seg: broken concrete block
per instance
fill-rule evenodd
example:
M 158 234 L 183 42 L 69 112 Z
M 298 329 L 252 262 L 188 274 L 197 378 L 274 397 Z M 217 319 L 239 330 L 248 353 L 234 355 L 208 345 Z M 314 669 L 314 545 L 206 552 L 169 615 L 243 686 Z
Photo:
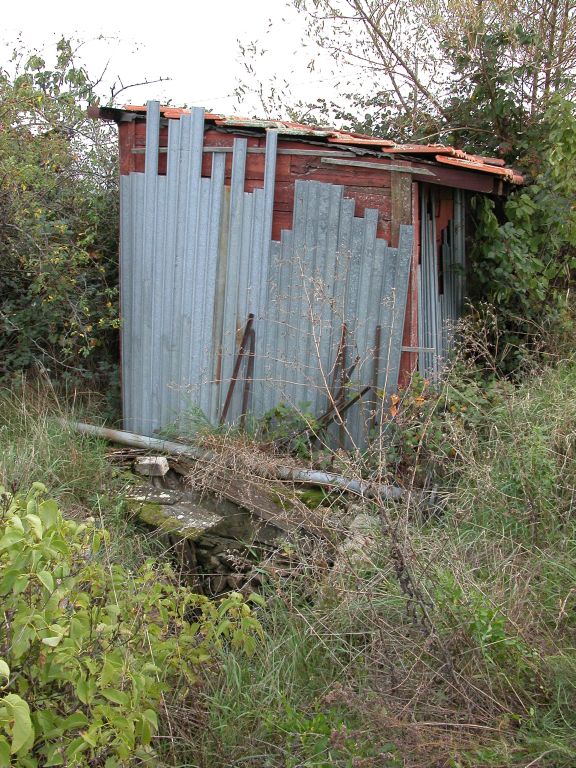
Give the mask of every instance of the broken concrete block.
M 134 470 L 139 474 L 152 477 L 163 477 L 169 471 L 169 464 L 167 459 L 162 456 L 147 456 L 137 458 L 134 465 Z
M 159 489 L 148 485 L 146 486 L 133 487 L 126 490 L 125 497 L 128 501 L 143 502 L 149 502 L 164 505 L 173 505 L 183 500 L 184 496 L 184 491 L 175 491 L 168 489 Z
M 141 520 L 168 533 L 175 534 L 183 538 L 194 540 L 198 539 L 206 532 L 213 529 L 224 520 L 224 518 L 199 505 L 189 501 L 184 501 L 177 504 L 169 505 L 156 504 L 148 502 L 141 505 L 139 516 Z

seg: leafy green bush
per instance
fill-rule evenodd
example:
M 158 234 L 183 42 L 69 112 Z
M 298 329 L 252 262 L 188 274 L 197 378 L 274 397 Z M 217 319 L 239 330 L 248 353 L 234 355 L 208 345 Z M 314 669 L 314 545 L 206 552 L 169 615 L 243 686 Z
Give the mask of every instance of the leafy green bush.
M 513 368 L 523 356 L 522 346 L 544 329 L 561 336 L 572 329 L 569 289 L 576 264 L 576 209 L 574 205 L 576 194 L 576 116 L 573 103 L 555 97 L 546 115 L 547 134 L 545 146 L 538 147 L 539 161 L 533 183 L 509 196 L 504 206 L 502 222 L 496 214 L 494 201 L 484 196 L 477 199 L 478 226 L 475 236 L 476 245 L 473 254 L 473 274 L 477 296 L 494 304 L 506 332 L 505 340 L 517 353 L 506 362 L 507 369 Z
M 85 68 L 76 62 L 77 54 L 68 40 L 58 42 L 56 60 L 52 66 L 39 55 L 15 54 L 7 69 L 0 69 L 0 170 L 0 255 L 3 278 L 0 290 L 0 376 L 37 364 L 61 376 L 102 385 L 115 375 L 118 319 L 117 252 L 117 189 L 115 135 L 108 127 L 86 117 L 85 108 L 88 100 L 95 98 L 93 85 Z
M 493 377 L 486 377 L 476 368 L 458 363 L 446 376 L 443 382 L 434 385 L 417 374 L 413 375 L 409 387 L 392 396 L 387 419 L 381 428 L 386 452 L 386 460 L 390 476 L 394 478 L 410 476 L 416 470 L 416 480 L 422 483 L 427 479 L 443 477 L 454 472 L 460 455 L 462 435 L 471 432 L 478 434 L 486 433 L 487 415 L 497 402 L 501 402 L 512 386 L 507 382 Z M 368 449 L 366 456 L 370 466 L 382 459 L 378 452 L 379 443 L 376 439 L 373 447 Z
M 47 766 L 121 766 L 155 758 L 154 739 L 163 709 L 165 692 L 177 690 L 177 698 L 184 699 L 198 679 L 199 671 L 211 662 L 212 652 L 225 642 L 238 652 L 253 652 L 261 628 L 241 594 L 232 593 L 218 604 L 175 584 L 167 565 L 160 568 L 149 562 L 135 574 L 106 559 L 108 533 L 88 521 L 84 524 L 64 519 L 43 485 L 35 483 L 27 494 L 10 495 L 1 490 L 0 535 L 0 597 L 2 601 L 0 639 L 0 766 L 31 768 Z

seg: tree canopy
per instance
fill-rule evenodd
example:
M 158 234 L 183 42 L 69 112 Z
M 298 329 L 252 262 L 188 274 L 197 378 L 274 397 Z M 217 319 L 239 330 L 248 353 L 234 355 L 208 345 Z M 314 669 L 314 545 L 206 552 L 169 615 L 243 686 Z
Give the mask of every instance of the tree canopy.
M 340 95 L 306 104 L 299 101 L 286 105 L 283 94 L 276 90 L 268 108 L 299 113 L 320 120 L 343 120 L 353 128 L 405 140 L 446 141 L 469 151 L 497 153 L 512 161 L 528 154 L 555 94 L 560 92 L 569 99 L 576 90 L 576 3 L 572 0 L 523 0 L 519 3 L 508 0 L 289 0 L 306 19 L 306 51 L 313 50 L 309 67 L 314 70 L 323 56 L 330 55 L 341 75 Z

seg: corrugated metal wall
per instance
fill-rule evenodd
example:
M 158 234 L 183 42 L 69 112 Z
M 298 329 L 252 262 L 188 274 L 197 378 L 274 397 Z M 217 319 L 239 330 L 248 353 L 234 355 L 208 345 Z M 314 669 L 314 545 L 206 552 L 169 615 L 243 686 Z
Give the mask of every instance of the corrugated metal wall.
M 413 227 L 401 226 L 399 248 L 390 248 L 376 234 L 378 211 L 366 210 L 363 218 L 354 217 L 354 200 L 343 197 L 343 186 L 307 181 L 296 181 L 292 230 L 283 232 L 279 243 L 271 239 L 278 133 L 267 131 L 264 188 L 245 193 L 246 138 L 234 140 L 231 186 L 224 186 L 225 154 L 216 147 L 203 147 L 204 115 L 200 108 L 169 122 L 167 176 L 158 176 L 159 103 L 148 103 L 145 172 L 121 177 L 121 279 L 123 408 L 125 429 L 151 435 L 186 412 L 199 411 L 216 425 L 228 400 L 227 422 L 236 422 L 246 408 L 259 417 L 281 402 L 319 414 L 327 409 L 330 391 L 345 388 L 346 399 L 368 384 L 379 391 L 392 392 L 397 385 L 408 281 L 413 245 Z M 350 439 L 361 445 L 372 420 L 370 393 L 346 413 Z M 213 154 L 211 178 L 201 178 L 202 156 L 207 150 Z M 236 366 L 237 382 L 232 395 L 229 386 Z M 239 363 L 238 353 L 244 337 L 245 354 Z
M 420 222 L 421 258 L 419 278 L 418 309 L 418 319 L 420 351 L 418 369 L 424 377 L 436 380 L 441 372 L 453 345 L 455 327 L 463 312 L 465 293 L 465 246 L 464 193 L 456 188 L 453 193 L 453 216 L 444 230 L 437 234 L 437 199 L 434 189 L 423 188 L 420 197 Z

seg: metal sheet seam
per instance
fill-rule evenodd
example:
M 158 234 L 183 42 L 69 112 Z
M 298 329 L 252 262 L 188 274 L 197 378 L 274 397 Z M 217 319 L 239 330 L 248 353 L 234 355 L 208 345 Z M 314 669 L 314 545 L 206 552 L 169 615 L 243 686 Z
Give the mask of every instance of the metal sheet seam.
M 201 176 L 203 153 L 204 125 L 204 109 L 194 107 L 191 111 L 192 122 L 190 140 L 190 164 L 188 200 L 188 246 L 186 250 L 186 267 L 184 273 L 184 294 L 183 313 L 185 321 L 182 349 L 186 353 L 182 355 L 182 367 L 180 380 L 182 388 L 182 400 L 186 408 L 195 403 L 191 398 L 198 383 L 199 356 L 194 348 L 197 342 L 196 329 L 203 319 L 198 316 L 198 290 L 200 282 L 199 274 L 203 267 L 203 255 L 200 250 L 200 235 L 202 227 L 201 215 L 206 215 L 207 190 Z
M 161 398 L 160 421 L 162 426 L 169 425 L 176 415 L 173 405 L 173 383 L 171 379 L 175 354 L 172 335 L 175 320 L 174 313 L 174 291 L 177 254 L 176 250 L 177 242 L 178 212 L 179 201 L 180 147 L 181 121 L 170 121 L 168 131 L 166 217 L 166 229 L 164 238 L 162 280 L 161 284 L 163 300 L 162 329 L 160 336 L 160 345 L 158 364 L 162 373 L 163 391 Z

